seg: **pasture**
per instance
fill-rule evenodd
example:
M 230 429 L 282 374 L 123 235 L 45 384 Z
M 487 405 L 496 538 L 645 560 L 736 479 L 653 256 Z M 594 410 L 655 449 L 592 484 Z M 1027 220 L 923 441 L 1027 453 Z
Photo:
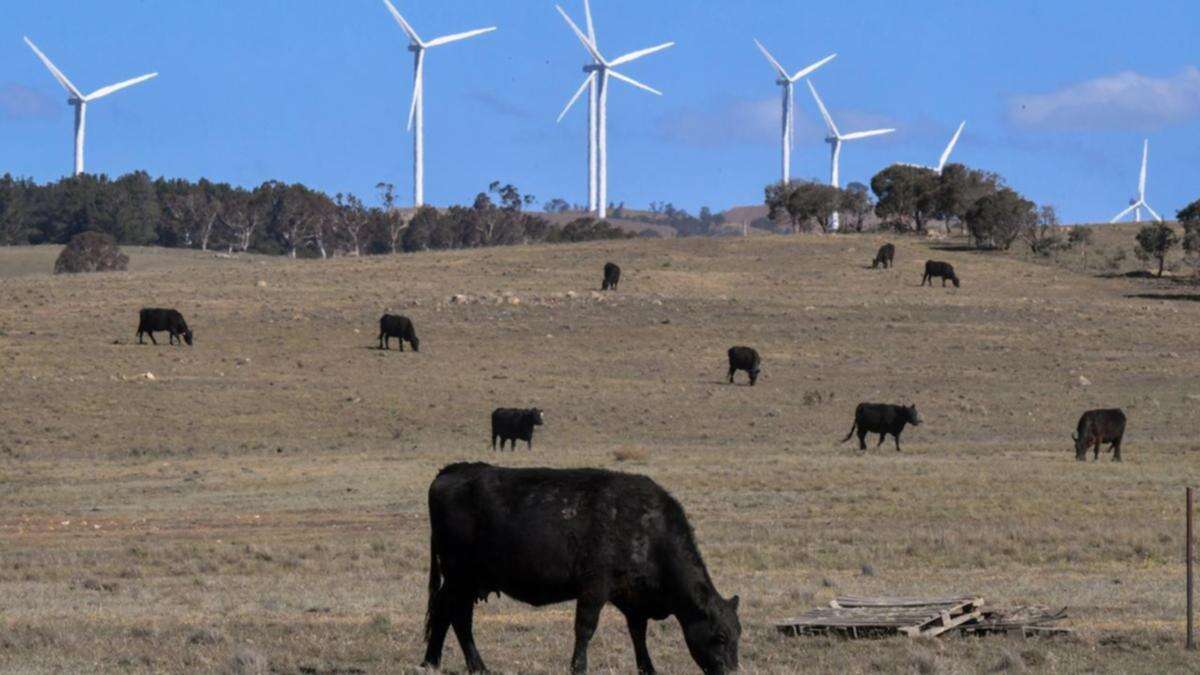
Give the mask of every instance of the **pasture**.
M 441 465 L 474 459 L 516 466 L 602 467 L 650 475 L 682 502 L 719 591 L 742 598 L 741 668 L 748 672 L 1167 672 L 1196 667 L 1183 648 L 1183 485 L 1199 482 L 1193 422 L 1200 399 L 1199 302 L 1147 298 L 1161 282 L 1097 276 L 1008 256 L 949 250 L 899 236 L 894 270 L 867 270 L 883 236 L 850 235 L 653 240 L 485 249 L 318 261 L 131 248 L 129 273 L 50 277 L 55 248 L 0 248 L 0 672 L 401 672 L 420 663 L 428 560 L 426 489 Z M 842 594 L 969 594 L 996 604 L 1067 605 L 1076 636 L 1053 640 L 844 641 L 782 638 L 771 622 Z M 487 665 L 504 672 L 563 672 L 571 657 L 573 605 L 536 609 L 495 596 L 477 610 L 475 636 Z M 916 404 L 925 423 L 904 432 L 903 452 L 842 442 L 859 401 Z M 1130 415 L 1122 462 L 1076 463 L 1070 435 L 1083 409 L 1120 406 Z M 495 406 L 543 408 L 532 453 L 489 450 L 489 414 Z M 143 306 L 176 307 L 195 331 L 195 347 L 136 345 L 137 310 Z M 623 620 L 609 608 L 589 652 L 593 672 L 630 672 L 634 662 Z M 671 620 L 651 627 L 649 649 L 664 672 L 695 672 L 677 625 Z M 421 353 L 377 350 L 378 318 L 385 310 L 412 317 L 421 340 Z M 725 384 L 727 347 L 753 345 L 764 359 L 757 387 Z M 927 257 L 953 263 L 963 287 L 917 287 Z M 607 259 L 622 266 L 621 291 L 595 297 Z M 450 639 L 443 665 L 461 670 L 463 657 Z

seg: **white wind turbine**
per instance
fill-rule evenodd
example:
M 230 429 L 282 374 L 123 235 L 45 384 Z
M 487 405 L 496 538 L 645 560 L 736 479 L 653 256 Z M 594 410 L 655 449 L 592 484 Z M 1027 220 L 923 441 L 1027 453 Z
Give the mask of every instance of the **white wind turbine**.
M 782 118 L 781 127 L 782 165 L 781 181 L 786 184 L 790 179 L 790 157 L 791 149 L 794 144 L 794 107 L 793 86 L 795 82 L 808 75 L 836 57 L 835 53 L 798 71 L 791 76 L 782 66 L 758 40 L 754 38 L 754 42 L 776 71 L 779 77 L 775 82 L 783 88 L 782 105 Z
M 74 175 L 78 176 L 84 172 L 84 146 L 87 104 L 113 93 L 155 77 L 157 73 L 151 73 L 118 83 L 106 86 L 85 95 L 47 58 L 27 36 L 24 40 L 55 78 L 69 93 L 68 104 L 75 108 L 74 155 Z
M 1146 201 L 1145 196 L 1146 179 L 1147 175 L 1148 143 L 1148 139 L 1144 140 L 1143 153 L 1138 189 L 1138 194 L 1136 199 L 1130 199 L 1130 206 L 1116 215 L 1110 222 L 1114 223 L 1121 219 L 1132 211 L 1135 213 L 1135 222 L 1141 222 L 1141 208 L 1146 208 L 1156 221 L 1162 222 L 1162 218 L 1150 206 Z
M 414 53 L 414 79 L 413 96 L 406 129 L 413 131 L 414 139 L 414 206 L 419 207 L 424 204 L 423 194 L 424 182 L 423 111 L 423 66 L 425 49 L 462 40 L 496 30 L 495 27 L 482 28 L 423 41 L 390 1 L 383 0 L 384 4 L 410 40 L 408 50 Z
M 887 134 L 896 131 L 892 128 L 880 129 L 848 133 L 844 134 L 839 131 L 812 83 L 811 80 L 805 80 L 831 133 L 825 140 L 831 145 L 831 186 L 840 188 L 839 179 L 839 167 L 841 146 L 843 142 Z M 835 210 L 832 218 L 831 229 L 835 231 L 839 229 L 839 213 Z
M 616 71 L 616 67 L 673 46 L 675 42 L 669 42 L 625 54 L 610 61 L 604 58 L 598 50 L 591 18 L 590 7 L 585 0 L 585 8 L 589 32 L 586 36 L 559 5 L 555 6 L 593 60 L 582 68 L 588 75 L 559 115 L 560 120 L 587 88 L 591 88 L 590 100 L 595 112 L 589 111 L 589 204 L 598 218 L 603 219 L 607 214 L 607 101 L 609 77 L 615 78 L 636 87 L 661 96 L 661 92 Z
M 936 167 L 907 163 L 901 163 L 902 166 L 907 166 L 932 170 L 940 176 L 941 175 L 956 144 L 965 126 L 965 119 L 960 124 L 939 159 L 939 163 Z

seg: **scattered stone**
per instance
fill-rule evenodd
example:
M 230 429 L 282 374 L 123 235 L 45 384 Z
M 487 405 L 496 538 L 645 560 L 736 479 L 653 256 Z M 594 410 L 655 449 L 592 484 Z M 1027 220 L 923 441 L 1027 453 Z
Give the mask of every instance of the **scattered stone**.
M 268 285 L 266 280 L 261 279 L 257 281 L 257 287 L 262 288 L 266 288 Z
M 576 298 L 578 294 L 574 291 L 567 291 L 565 295 L 566 295 L 567 298 L 571 298 L 572 299 Z
M 507 299 L 508 304 L 513 305 L 519 305 L 521 302 L 520 297 L 512 296 Z
M 142 375 L 147 380 L 154 381 L 157 379 L 155 375 L 151 372 L 148 371 Z
M 1081 375 L 1078 379 L 1079 385 L 1085 387 L 1089 386 L 1093 383 L 1089 379 Z
M 466 304 L 469 300 L 468 296 L 461 294 L 457 294 L 451 297 L 450 302 L 454 304 Z

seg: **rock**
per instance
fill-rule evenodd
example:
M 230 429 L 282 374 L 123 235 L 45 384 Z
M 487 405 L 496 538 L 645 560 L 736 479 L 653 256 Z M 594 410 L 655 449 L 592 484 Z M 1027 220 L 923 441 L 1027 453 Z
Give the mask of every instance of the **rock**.
M 454 304 L 466 304 L 469 300 L 468 296 L 461 294 L 457 294 L 451 297 L 450 302 Z
M 268 285 L 266 281 L 266 280 L 261 279 L 257 281 L 257 287 L 262 288 L 266 288 Z
M 567 298 L 571 298 L 572 299 L 576 298 L 578 294 L 574 291 L 567 291 L 565 295 L 566 295 Z
M 143 373 L 143 377 L 147 380 L 153 381 L 157 379 L 155 375 L 151 372 L 147 371 L 149 372 Z
M 519 305 L 521 302 L 520 297 L 512 296 L 507 298 L 508 304 L 513 305 Z
M 1091 381 L 1087 378 L 1081 375 L 1078 379 L 1078 382 L 1080 386 L 1086 387 L 1092 385 Z

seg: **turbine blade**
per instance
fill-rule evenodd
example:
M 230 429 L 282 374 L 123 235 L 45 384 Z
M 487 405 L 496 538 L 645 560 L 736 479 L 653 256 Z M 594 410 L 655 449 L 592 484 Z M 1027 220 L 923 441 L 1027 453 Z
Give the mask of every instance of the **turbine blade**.
M 1149 204 L 1144 201 L 1140 202 L 1151 214 L 1158 222 L 1163 222 L 1162 218 Z
M 837 127 L 818 94 L 811 80 L 805 80 L 819 108 L 820 112 L 828 127 L 835 137 L 840 136 Z
M 674 42 L 668 42 L 652 47 L 632 52 L 621 56 L 608 63 L 609 66 L 614 67 L 630 62 L 642 57 L 668 48 L 674 45 Z
M 797 81 L 802 78 L 810 74 L 835 58 L 838 54 L 834 53 L 817 62 L 814 63 L 798 71 L 788 79 L 793 82 Z
M 608 75 L 656 95 L 662 95 L 662 92 L 611 69 L 606 71 Z
M 408 36 L 413 43 L 419 46 L 425 46 L 416 32 L 406 20 L 402 16 L 395 7 L 389 0 L 383 0 L 386 7 L 403 30 Z
M 788 74 L 782 66 L 770 53 L 761 42 L 754 38 L 754 42 L 762 53 L 776 70 L 780 77 L 788 80 Z
M 567 103 L 556 120 L 556 123 L 561 122 L 561 120 L 574 104 L 587 89 L 595 77 L 595 73 L 594 71 L 584 79 L 583 83 Z
M 432 47 L 458 41 L 497 30 L 497 27 L 486 27 L 488 28 L 477 29 L 460 33 L 439 37 L 431 40 L 424 45 L 427 47 Z
M 423 59 L 424 51 L 422 50 L 417 53 L 418 63 L 414 80 L 414 84 L 412 100 L 410 107 L 410 112 L 406 129 L 411 130 L 413 126 L 416 110 L 421 98 L 423 94 Z
M 1144 139 L 1143 156 L 1139 180 L 1139 198 L 1144 201 L 1145 191 L 1145 187 L 1147 172 L 1148 146 L 1148 139 Z
M 595 47 L 560 6 L 556 5 L 556 9 L 560 13 L 569 26 L 596 62 L 608 65 Z
M 952 138 L 940 157 L 936 170 L 940 174 L 944 168 L 962 132 L 965 125 L 965 119 L 958 127 Z
M 598 49 L 598 44 L 596 38 L 591 10 L 589 0 L 584 0 L 584 4 L 587 32 L 588 38 L 592 45 Z
M 24 37 L 24 40 L 42 62 L 65 89 L 79 99 L 84 99 L 83 95 L 70 81 L 38 48 L 28 37 Z
M 1115 223 L 1122 218 L 1131 212 L 1141 204 L 1139 203 L 1135 203 L 1119 213 L 1110 220 L 1110 223 Z
M 84 100 L 89 101 L 95 100 L 150 79 L 156 77 L 158 72 L 147 74 L 119 83 L 103 87 L 87 95 Z
M 887 134 L 895 131 L 895 129 L 887 128 L 889 129 L 880 129 L 849 133 L 840 137 L 843 141 L 854 140 Z

